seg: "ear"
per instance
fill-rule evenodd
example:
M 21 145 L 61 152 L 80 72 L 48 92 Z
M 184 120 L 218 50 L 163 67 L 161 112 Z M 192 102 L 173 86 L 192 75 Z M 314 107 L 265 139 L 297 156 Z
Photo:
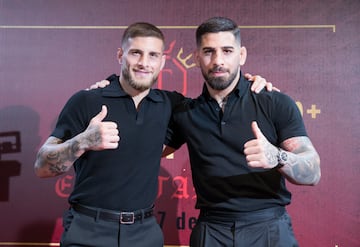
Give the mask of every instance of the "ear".
M 161 71 L 164 67 L 166 62 L 166 54 L 163 54 L 161 58 L 161 65 L 160 69 Z
M 247 53 L 247 51 L 245 47 L 243 45 L 240 49 L 240 66 L 244 65 L 246 61 Z
M 122 60 L 121 62 L 123 54 L 123 49 L 122 48 L 118 48 L 117 55 L 117 59 L 119 64 L 122 64 Z
M 200 67 L 200 59 L 199 52 L 196 48 L 196 50 L 194 50 L 193 54 L 196 66 L 199 67 Z

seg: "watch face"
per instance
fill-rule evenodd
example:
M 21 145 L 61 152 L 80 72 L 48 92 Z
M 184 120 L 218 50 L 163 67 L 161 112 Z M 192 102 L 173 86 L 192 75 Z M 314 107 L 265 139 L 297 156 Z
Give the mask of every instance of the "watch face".
M 287 161 L 287 153 L 285 152 L 281 152 L 280 155 L 281 160 L 283 161 Z

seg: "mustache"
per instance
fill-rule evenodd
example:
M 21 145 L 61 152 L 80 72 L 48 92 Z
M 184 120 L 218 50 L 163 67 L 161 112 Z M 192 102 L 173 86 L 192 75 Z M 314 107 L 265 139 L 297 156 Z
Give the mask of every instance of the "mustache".
M 218 66 L 215 67 L 209 70 L 210 73 L 219 72 L 228 72 L 228 70 L 222 67 Z

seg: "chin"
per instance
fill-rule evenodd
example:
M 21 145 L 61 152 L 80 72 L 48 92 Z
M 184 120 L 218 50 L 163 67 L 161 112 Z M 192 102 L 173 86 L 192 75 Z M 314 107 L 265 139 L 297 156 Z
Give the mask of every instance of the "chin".
M 136 81 L 138 82 L 134 82 L 131 86 L 135 89 L 140 91 L 144 91 L 152 87 L 154 83 L 150 82 L 142 82 Z

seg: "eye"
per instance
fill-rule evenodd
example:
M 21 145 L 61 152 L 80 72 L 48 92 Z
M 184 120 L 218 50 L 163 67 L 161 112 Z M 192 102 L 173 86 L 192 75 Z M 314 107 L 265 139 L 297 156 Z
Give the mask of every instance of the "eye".
M 210 49 L 207 49 L 203 50 L 203 53 L 206 55 L 211 55 L 213 52 L 214 51 Z
M 230 54 L 234 51 L 231 49 L 224 49 L 223 52 L 225 54 Z
M 134 55 L 139 55 L 141 53 L 138 51 L 132 51 L 131 54 Z
M 150 53 L 150 56 L 153 58 L 157 58 L 161 55 L 158 53 Z

